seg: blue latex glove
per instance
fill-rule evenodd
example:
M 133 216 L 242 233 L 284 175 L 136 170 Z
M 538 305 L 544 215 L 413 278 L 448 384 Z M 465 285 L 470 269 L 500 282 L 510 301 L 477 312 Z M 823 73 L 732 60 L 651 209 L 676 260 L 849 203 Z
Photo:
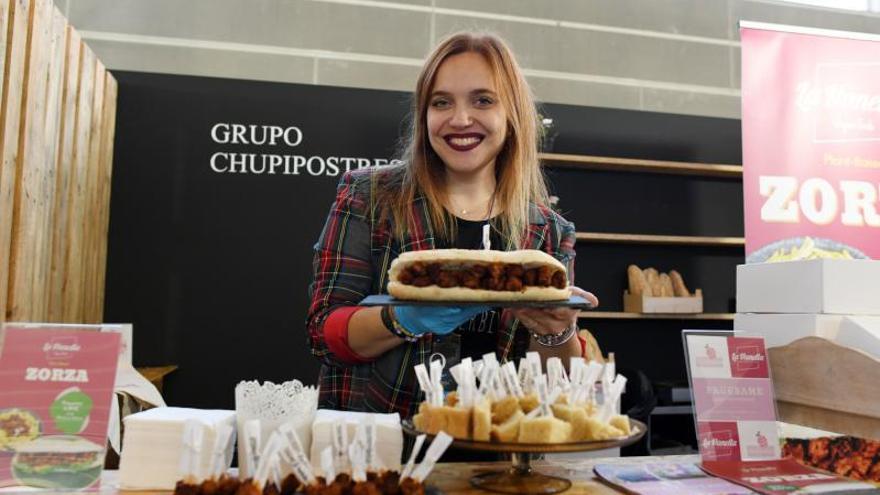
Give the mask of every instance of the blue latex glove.
M 431 333 L 444 335 L 449 333 L 481 313 L 491 310 L 489 306 L 468 306 L 464 307 L 454 306 L 396 306 L 393 311 L 397 323 L 413 334 L 420 335 Z

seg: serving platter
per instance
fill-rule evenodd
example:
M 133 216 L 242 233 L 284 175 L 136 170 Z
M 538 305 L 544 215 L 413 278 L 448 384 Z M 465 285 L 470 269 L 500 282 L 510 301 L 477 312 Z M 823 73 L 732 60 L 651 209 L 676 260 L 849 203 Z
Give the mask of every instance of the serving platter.
M 605 440 L 559 443 L 553 444 L 507 443 L 454 439 L 451 447 L 468 450 L 507 453 L 511 455 L 512 466 L 506 470 L 481 473 L 472 477 L 470 483 L 474 487 L 497 493 L 526 493 L 553 494 L 562 492 L 572 487 L 571 481 L 560 477 L 545 475 L 532 470 L 530 462 L 533 456 L 548 453 L 564 453 L 593 451 L 626 446 L 639 441 L 646 433 L 647 427 L 644 423 L 630 418 L 631 435 Z M 429 441 L 433 439 L 433 435 L 417 430 L 410 419 L 404 419 L 402 423 L 403 432 L 411 436 L 426 435 Z

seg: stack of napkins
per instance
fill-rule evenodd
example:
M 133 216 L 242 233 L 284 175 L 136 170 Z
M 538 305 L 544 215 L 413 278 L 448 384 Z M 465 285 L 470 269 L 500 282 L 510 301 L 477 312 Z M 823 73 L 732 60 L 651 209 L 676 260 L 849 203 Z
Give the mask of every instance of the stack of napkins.
M 180 467 L 180 459 L 183 448 L 183 438 L 184 424 L 189 420 L 196 420 L 204 425 L 204 434 L 201 449 L 201 472 L 208 472 L 211 464 L 211 451 L 214 445 L 217 426 L 224 423 L 235 429 L 235 411 L 219 410 L 204 410 L 183 408 L 161 407 L 130 415 L 124 418 L 124 427 L 123 447 L 120 462 L 120 488 L 124 490 L 173 490 L 176 482 L 181 478 Z M 231 443 L 230 450 L 227 454 L 227 459 L 232 459 Z
M 316 475 L 323 475 L 321 455 L 325 448 L 333 446 L 333 424 L 343 422 L 346 426 L 346 434 L 349 442 L 355 438 L 357 426 L 369 416 L 373 416 L 376 427 L 375 456 L 378 466 L 390 470 L 400 471 L 403 446 L 403 436 L 400 419 L 398 413 L 384 414 L 379 414 L 318 409 L 316 413 L 315 419 L 312 425 L 312 442 L 310 454 L 310 460 Z

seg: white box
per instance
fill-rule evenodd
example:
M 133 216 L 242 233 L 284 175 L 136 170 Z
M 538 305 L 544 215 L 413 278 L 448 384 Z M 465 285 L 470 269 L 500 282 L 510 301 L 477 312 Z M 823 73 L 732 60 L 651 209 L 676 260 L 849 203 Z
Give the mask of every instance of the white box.
M 333 426 L 337 423 L 344 423 L 346 427 L 346 434 L 349 441 L 355 437 L 357 426 L 369 416 L 373 417 L 376 426 L 375 453 L 377 465 L 386 469 L 399 471 L 401 466 L 401 460 L 403 449 L 403 435 L 399 413 L 384 414 L 376 413 L 368 413 L 319 409 L 316 413 L 312 427 L 311 464 L 316 475 L 324 475 L 320 457 L 323 450 L 328 447 L 333 445 Z
M 738 265 L 737 270 L 737 313 L 815 313 L 857 315 L 880 315 L 880 260 L 845 260 L 817 259 L 774 263 L 761 263 Z
M 778 314 L 736 313 L 734 321 L 734 330 L 736 335 L 746 334 L 764 337 L 766 348 L 778 347 L 786 345 L 798 339 L 810 336 L 815 336 L 834 341 L 838 333 L 841 322 L 845 317 L 841 315 L 803 314 Z
M 784 346 L 798 339 L 810 336 L 821 337 L 842 346 L 858 350 L 880 360 L 880 316 L 856 316 L 817 314 L 735 314 L 734 329 L 738 336 L 744 334 L 763 336 L 767 348 Z
M 835 342 L 840 345 L 858 350 L 880 360 L 880 317 L 872 316 L 848 316 L 842 321 Z

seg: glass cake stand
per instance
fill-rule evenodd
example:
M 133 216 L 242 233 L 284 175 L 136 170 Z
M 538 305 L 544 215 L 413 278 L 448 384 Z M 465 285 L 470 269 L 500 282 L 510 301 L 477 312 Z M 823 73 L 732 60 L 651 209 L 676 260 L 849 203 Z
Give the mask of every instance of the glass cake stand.
M 503 443 L 454 439 L 452 446 L 460 449 L 511 454 L 512 466 L 508 469 L 488 472 L 475 475 L 470 480 L 471 486 L 492 492 L 513 494 L 522 493 L 551 494 L 560 493 L 572 487 L 571 481 L 564 478 L 542 474 L 533 470 L 530 463 L 534 454 L 585 452 L 626 446 L 637 442 L 645 435 L 647 428 L 644 423 L 630 418 L 631 429 L 632 433 L 628 436 L 606 440 L 548 444 L 520 443 Z M 416 436 L 424 433 L 415 428 L 410 419 L 402 421 L 402 429 L 407 435 Z M 430 434 L 426 434 L 429 441 L 434 437 Z

